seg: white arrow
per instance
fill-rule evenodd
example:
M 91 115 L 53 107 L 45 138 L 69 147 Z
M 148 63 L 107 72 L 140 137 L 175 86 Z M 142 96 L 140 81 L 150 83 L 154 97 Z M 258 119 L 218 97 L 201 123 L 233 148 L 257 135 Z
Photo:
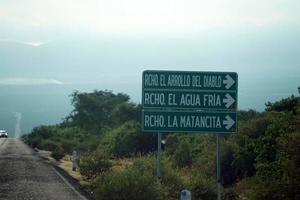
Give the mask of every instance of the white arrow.
M 227 84 L 225 85 L 226 89 L 229 89 L 235 82 L 230 75 L 227 74 L 225 77 L 227 79 L 223 80 L 223 84 Z
M 227 104 L 225 105 L 227 109 L 228 108 L 235 102 L 235 101 L 230 94 L 227 93 L 225 96 L 227 98 L 223 99 L 223 103 Z
M 226 128 L 228 131 L 235 123 L 235 122 L 228 114 L 225 118 L 227 119 L 225 120 L 223 120 L 223 125 L 226 125 L 225 129 Z

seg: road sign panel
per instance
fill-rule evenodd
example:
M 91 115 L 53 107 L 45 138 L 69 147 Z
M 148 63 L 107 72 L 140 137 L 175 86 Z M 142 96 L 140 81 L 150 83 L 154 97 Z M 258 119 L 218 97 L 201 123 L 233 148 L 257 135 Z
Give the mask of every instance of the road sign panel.
M 202 72 L 180 71 L 165 71 L 151 70 L 147 70 L 143 72 L 143 89 L 178 89 L 201 90 L 223 90 L 230 91 L 228 90 L 237 91 L 237 81 L 238 75 L 234 72 Z
M 143 72 L 142 82 L 142 104 L 144 109 L 142 115 L 142 127 L 144 132 L 158 132 L 158 148 L 157 159 L 158 161 L 157 174 L 160 178 L 160 158 L 161 132 L 192 132 L 229 133 L 236 132 L 237 128 L 237 112 L 229 112 L 229 110 L 236 111 L 237 107 L 237 99 L 238 77 L 237 73 L 231 72 L 199 72 L 177 71 L 162 71 L 148 70 Z M 219 136 L 217 134 L 217 158 L 218 198 L 220 198 L 220 169 Z
M 155 110 L 144 110 L 142 116 L 143 131 L 148 132 L 202 132 L 225 133 L 229 133 L 236 132 L 237 126 L 237 121 L 236 112 L 213 112 L 215 111 L 207 112 L 185 111 L 177 111 Z
M 188 90 L 184 91 L 180 90 L 168 90 L 144 89 L 143 94 L 142 103 L 145 108 L 165 108 L 188 109 L 226 109 L 235 110 L 237 106 L 237 92 L 219 91 L 218 92 L 212 91 L 194 91 Z

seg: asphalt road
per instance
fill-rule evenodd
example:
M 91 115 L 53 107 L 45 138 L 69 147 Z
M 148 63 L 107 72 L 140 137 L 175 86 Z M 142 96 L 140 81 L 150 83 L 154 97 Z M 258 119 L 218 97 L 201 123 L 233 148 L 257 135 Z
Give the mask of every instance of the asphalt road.
M 34 155 L 33 151 L 21 141 L 17 139 L 6 139 L 0 138 L 0 200 L 53 200 L 81 200 L 86 199 L 78 193 L 53 167 L 44 160 Z

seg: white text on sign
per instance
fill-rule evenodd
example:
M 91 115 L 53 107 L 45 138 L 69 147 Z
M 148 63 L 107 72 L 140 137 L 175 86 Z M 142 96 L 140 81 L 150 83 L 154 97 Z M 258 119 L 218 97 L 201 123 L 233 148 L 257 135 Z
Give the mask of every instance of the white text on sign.
M 146 73 L 144 79 L 144 86 L 147 87 L 176 87 L 187 88 L 191 87 L 196 88 L 221 88 L 225 83 L 225 87 L 228 89 L 234 84 L 234 80 L 228 75 L 225 76 L 224 80 L 221 75 L 201 75 L 179 74 L 166 74 Z
M 149 91 L 144 91 L 144 106 L 151 106 L 155 107 L 156 106 L 160 107 L 164 106 L 177 107 L 175 106 L 184 107 L 201 107 L 226 108 L 230 108 L 235 102 L 234 96 L 236 99 L 235 93 L 224 93 L 204 92 L 200 93 L 194 92 L 169 92 Z
M 229 130 L 235 123 L 235 121 L 228 115 L 221 116 L 215 115 L 207 115 L 203 114 L 199 115 L 190 114 L 186 114 L 182 113 L 184 114 L 176 114 L 178 115 L 170 114 L 145 114 L 144 117 L 144 127 L 147 128 L 166 128 L 168 129 L 173 128 L 177 129 L 178 128 L 185 130 L 186 129 L 224 129 Z

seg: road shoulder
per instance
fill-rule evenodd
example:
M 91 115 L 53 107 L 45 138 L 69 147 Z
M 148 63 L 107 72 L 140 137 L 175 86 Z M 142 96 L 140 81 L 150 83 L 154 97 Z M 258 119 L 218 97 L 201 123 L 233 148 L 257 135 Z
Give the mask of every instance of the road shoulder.
M 69 173 L 64 166 L 62 166 L 60 162 L 55 161 L 55 160 L 49 157 L 50 153 L 42 150 L 33 149 L 33 154 L 44 160 L 50 165 L 51 165 L 53 169 L 64 182 L 75 192 L 79 194 L 82 198 L 83 199 L 91 200 L 92 199 L 91 194 L 87 192 L 81 184 L 76 175 L 72 174 Z

